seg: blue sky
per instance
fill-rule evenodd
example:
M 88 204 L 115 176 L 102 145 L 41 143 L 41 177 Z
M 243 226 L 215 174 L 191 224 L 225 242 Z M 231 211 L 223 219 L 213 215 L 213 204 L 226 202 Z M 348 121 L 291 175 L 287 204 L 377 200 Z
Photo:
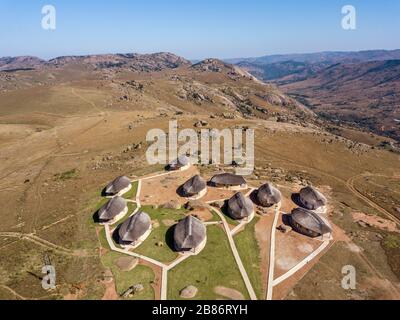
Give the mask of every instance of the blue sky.
M 47 58 L 63 55 L 105 53 L 150 52 L 169 51 L 191 59 L 211 57 L 226 58 L 259 56 L 267 54 L 296 53 L 337 50 L 343 51 L 373 49 L 391 49 L 400 48 L 400 1 L 396 0 L 257 0 L 122 0 L 107 1 L 103 0 L 0 0 L 0 56 L 32 55 Z M 55 5 L 57 12 L 57 28 L 54 32 L 41 29 L 41 8 L 47 4 Z M 341 7 L 349 3 L 357 9 L 357 30 L 346 31 L 341 28 Z

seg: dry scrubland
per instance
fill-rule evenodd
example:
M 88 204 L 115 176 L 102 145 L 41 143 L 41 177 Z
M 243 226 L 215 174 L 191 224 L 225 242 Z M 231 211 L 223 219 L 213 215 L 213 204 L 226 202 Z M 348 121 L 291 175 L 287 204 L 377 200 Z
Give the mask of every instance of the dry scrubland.
M 128 286 L 141 281 L 147 290 L 138 298 L 151 299 L 156 295 L 151 289 L 158 272 L 143 264 L 131 271 L 132 277 L 120 273 L 113 264 L 114 254 L 109 251 L 103 235 L 93 222 L 93 214 L 98 207 L 101 188 L 117 175 L 141 176 L 161 170 L 161 166 L 147 166 L 144 155 L 146 148 L 145 136 L 148 130 L 155 127 L 167 130 L 169 119 L 177 119 L 181 128 L 191 127 L 199 120 L 205 120 L 210 128 L 245 126 L 256 128 L 256 171 L 248 178 L 254 186 L 268 180 L 276 183 L 284 190 L 308 183 L 321 187 L 329 196 L 331 209 L 330 219 L 336 226 L 335 241 L 318 262 L 285 286 L 278 287 L 276 298 L 303 299 L 366 299 L 399 298 L 400 232 L 398 224 L 400 216 L 399 189 L 400 168 L 398 154 L 350 141 L 324 131 L 325 125 L 292 101 L 276 101 L 277 90 L 243 77 L 232 76 L 223 66 L 219 72 L 199 70 L 184 66 L 178 69 L 141 73 L 124 70 L 117 72 L 81 69 L 66 66 L 58 70 L 19 71 L 12 74 L 14 78 L 2 84 L 0 95 L 0 202 L 8 204 L 1 209 L 0 244 L 0 298 L 11 299 L 96 299 L 115 297 L 105 281 L 105 270 L 111 270 L 118 295 Z M 169 276 L 169 298 L 178 298 L 177 291 L 188 282 L 187 278 L 190 273 L 206 288 L 215 284 L 236 289 L 248 298 L 238 271 L 229 269 L 231 256 L 223 253 L 226 248 L 221 229 L 212 225 L 206 249 L 200 255 L 181 264 Z M 242 257 L 258 296 L 262 298 L 264 293 L 259 252 L 254 242 L 254 223 L 235 237 L 239 251 L 251 244 L 253 250 L 243 253 Z M 43 257 L 48 253 L 57 270 L 57 289 L 51 292 L 42 290 L 39 280 Z M 345 291 L 340 286 L 342 265 L 353 264 L 359 271 L 357 290 Z M 219 297 L 210 287 L 198 297 L 215 299 Z M 215 168 L 201 167 L 202 171 L 211 173 Z M 386 221 L 395 222 L 395 228 L 388 228 Z M 149 251 L 145 246 L 139 250 Z

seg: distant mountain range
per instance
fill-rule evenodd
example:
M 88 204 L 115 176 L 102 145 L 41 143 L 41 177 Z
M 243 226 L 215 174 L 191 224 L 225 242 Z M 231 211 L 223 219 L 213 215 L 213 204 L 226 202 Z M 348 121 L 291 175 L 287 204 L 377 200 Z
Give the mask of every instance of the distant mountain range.
M 138 54 L 134 53 L 126 54 L 110 54 L 96 55 L 74 56 L 64 56 L 46 61 L 36 57 L 27 56 L 19 57 L 8 57 L 0 58 L 0 71 L 10 71 L 28 69 L 34 69 L 48 67 L 59 67 L 69 65 L 76 65 L 89 67 L 97 69 L 108 68 L 125 68 L 134 71 L 159 71 L 168 68 L 175 68 L 184 65 L 192 65 L 189 61 L 176 55 L 170 53 L 160 52 L 162 53 L 146 54 Z
M 269 55 L 256 58 L 248 58 L 228 59 L 224 61 L 235 64 L 245 69 L 262 80 L 269 81 L 279 81 L 284 83 L 301 80 L 305 79 L 328 67 L 338 63 L 358 63 L 362 62 L 400 59 L 400 49 L 396 50 L 375 50 L 352 52 L 326 52 L 302 54 Z

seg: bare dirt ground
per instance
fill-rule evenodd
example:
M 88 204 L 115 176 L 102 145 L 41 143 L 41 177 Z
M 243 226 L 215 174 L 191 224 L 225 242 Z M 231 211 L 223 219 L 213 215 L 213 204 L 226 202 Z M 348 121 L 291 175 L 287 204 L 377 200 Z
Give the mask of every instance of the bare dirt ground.
M 105 291 L 103 297 L 100 299 L 103 300 L 119 300 L 119 296 L 117 292 L 116 293 L 116 288 L 114 279 L 113 279 L 110 281 L 103 282 L 105 287 Z
M 353 211 L 352 216 L 355 222 L 361 223 L 378 228 L 382 230 L 387 230 L 385 231 L 400 233 L 400 231 L 396 223 L 390 220 L 385 219 L 375 215 L 368 215 L 364 213 L 360 212 L 354 212 Z
M 184 198 L 178 196 L 177 191 L 179 187 L 191 178 L 199 173 L 196 167 L 192 166 L 187 170 L 179 172 L 150 179 L 143 180 L 142 184 L 140 200 L 143 205 L 162 205 L 169 202 L 173 199 L 179 201 L 181 205 L 185 204 L 188 200 Z
M 284 234 L 278 231 L 277 230 L 276 237 L 275 267 L 275 279 L 285 273 L 309 255 L 314 251 L 321 245 L 320 241 L 312 239 L 300 234 L 293 231 L 289 232 L 288 234 Z M 278 225 L 282 224 L 282 218 L 280 217 Z
M 208 187 L 208 191 L 207 193 L 201 200 L 205 202 L 217 201 L 223 199 L 230 199 L 233 195 L 237 193 L 238 191 L 225 190 L 211 187 Z M 245 194 L 251 189 L 245 189 L 247 190 L 243 190 L 239 191 Z
M 212 219 L 213 218 L 213 214 L 211 213 L 210 209 L 204 208 L 199 208 L 189 212 L 189 214 L 193 215 L 197 217 L 202 221 L 206 222 Z
M 292 289 L 319 261 L 322 256 L 327 252 L 329 251 L 329 245 L 319 256 L 314 259 L 304 267 L 289 278 L 286 280 L 275 286 L 274 285 L 273 294 L 273 300 L 281 300 L 286 298 Z
M 139 264 L 150 267 L 153 271 L 155 275 L 154 281 L 152 285 L 153 291 L 154 289 L 155 300 L 161 300 L 161 294 L 160 296 L 161 290 L 161 286 L 162 272 L 161 268 L 154 265 L 144 260 L 140 260 L 139 263 Z

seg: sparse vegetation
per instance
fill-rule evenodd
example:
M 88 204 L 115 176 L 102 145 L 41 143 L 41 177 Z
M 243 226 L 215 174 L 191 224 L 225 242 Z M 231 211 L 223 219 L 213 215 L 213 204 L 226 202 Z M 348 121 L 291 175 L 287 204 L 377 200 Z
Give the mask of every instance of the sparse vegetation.
M 55 174 L 54 177 L 55 180 L 64 181 L 77 178 L 79 175 L 79 171 L 76 169 L 72 169 L 61 173 Z

